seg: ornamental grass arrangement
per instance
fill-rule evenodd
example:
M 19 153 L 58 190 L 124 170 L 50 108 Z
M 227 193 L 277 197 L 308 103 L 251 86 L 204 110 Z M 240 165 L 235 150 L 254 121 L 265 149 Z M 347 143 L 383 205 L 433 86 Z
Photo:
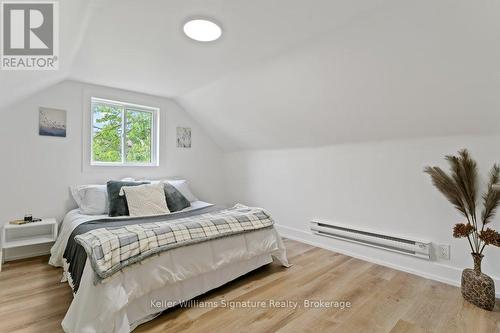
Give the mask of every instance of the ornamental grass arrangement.
M 455 224 L 452 235 L 456 238 L 466 238 L 470 246 L 474 263 L 474 269 L 465 269 L 462 274 L 462 280 L 461 289 L 463 297 L 468 301 L 486 310 L 493 310 L 495 303 L 495 289 L 493 280 L 481 271 L 481 263 L 486 246 L 490 245 L 500 247 L 500 233 L 489 227 L 500 203 L 500 191 L 496 191 L 493 186 L 500 182 L 500 168 L 498 164 L 494 165 L 490 172 L 486 190 L 479 201 L 479 185 L 477 165 L 466 149 L 461 149 L 456 156 L 450 155 L 445 157 L 450 167 L 449 174 L 438 167 L 429 166 L 424 169 L 425 173 L 429 174 L 433 184 L 446 198 L 465 218 L 467 222 Z M 482 209 L 479 216 L 478 209 Z

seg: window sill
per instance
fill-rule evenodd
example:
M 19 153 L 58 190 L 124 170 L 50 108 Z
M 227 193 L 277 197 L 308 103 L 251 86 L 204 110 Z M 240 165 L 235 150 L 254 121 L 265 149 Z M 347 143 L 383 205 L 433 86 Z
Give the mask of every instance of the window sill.
M 149 167 L 147 168 L 154 167 L 159 167 L 159 163 L 151 163 L 147 164 L 141 163 L 128 163 L 124 164 L 120 163 L 115 163 L 97 162 L 93 162 L 89 164 L 92 167 Z

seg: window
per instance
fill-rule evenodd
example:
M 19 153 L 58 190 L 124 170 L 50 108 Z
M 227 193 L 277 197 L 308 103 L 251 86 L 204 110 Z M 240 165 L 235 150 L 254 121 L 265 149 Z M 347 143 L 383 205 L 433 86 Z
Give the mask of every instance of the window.
M 158 166 L 158 123 L 159 109 L 155 108 L 108 100 L 91 97 L 92 128 L 91 149 L 91 165 L 148 166 Z

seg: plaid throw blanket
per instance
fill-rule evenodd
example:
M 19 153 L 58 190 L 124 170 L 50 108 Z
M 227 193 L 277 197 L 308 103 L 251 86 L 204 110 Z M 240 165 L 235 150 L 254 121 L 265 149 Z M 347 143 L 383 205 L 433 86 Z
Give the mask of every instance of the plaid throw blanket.
M 209 213 L 170 221 L 157 222 L 138 224 L 120 227 L 95 229 L 75 237 L 75 241 L 84 247 L 95 273 L 97 282 L 104 280 L 123 268 L 156 254 L 175 248 L 213 239 L 265 228 L 271 227 L 274 223 L 271 217 L 262 209 L 249 207 L 238 204 L 232 208 L 213 213 Z

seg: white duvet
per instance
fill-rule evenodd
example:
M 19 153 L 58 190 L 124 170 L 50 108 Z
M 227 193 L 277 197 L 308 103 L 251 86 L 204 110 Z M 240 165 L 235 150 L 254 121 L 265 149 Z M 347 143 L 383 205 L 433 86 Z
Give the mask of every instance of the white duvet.
M 152 318 L 164 309 L 152 307 L 152 301 L 160 301 L 170 304 L 190 299 L 272 261 L 271 256 L 277 258 L 283 265 L 288 266 L 285 249 L 280 237 L 274 227 L 213 240 L 173 249 L 147 259 L 140 263 L 125 268 L 104 283 L 94 285 L 94 273 L 88 260 L 85 267 L 78 290 L 62 323 L 63 329 L 67 332 L 89 333 L 106 332 L 130 332 L 139 324 Z M 50 264 L 59 267 L 63 266 L 63 255 L 68 239 L 75 228 L 84 222 L 103 218 L 108 216 L 92 216 L 80 214 L 78 210 L 73 210 L 67 214 L 63 222 L 58 239 L 51 250 Z M 195 210 L 212 205 L 211 204 L 196 200 L 188 210 Z

